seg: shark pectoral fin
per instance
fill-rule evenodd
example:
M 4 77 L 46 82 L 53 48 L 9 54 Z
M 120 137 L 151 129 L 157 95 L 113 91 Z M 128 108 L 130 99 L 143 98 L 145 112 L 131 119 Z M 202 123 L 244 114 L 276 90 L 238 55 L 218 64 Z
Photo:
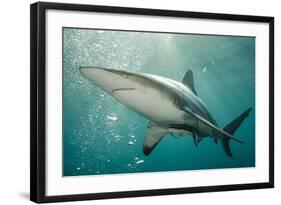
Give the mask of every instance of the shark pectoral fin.
M 188 114 L 197 119 L 204 124 L 210 127 L 211 128 L 212 128 L 214 134 L 216 137 L 216 135 L 232 139 L 238 142 L 243 144 L 243 141 L 240 140 L 236 138 L 230 134 L 226 132 L 222 129 L 219 128 L 210 122 L 203 118 L 197 114 L 191 111 L 188 107 L 184 107 L 183 110 L 184 111 Z
M 150 121 L 148 125 L 148 127 L 146 135 L 144 139 L 143 150 L 144 154 L 147 156 L 150 154 L 155 147 L 160 141 L 162 138 L 167 132 L 168 131 L 164 128 L 158 126 L 154 123 Z

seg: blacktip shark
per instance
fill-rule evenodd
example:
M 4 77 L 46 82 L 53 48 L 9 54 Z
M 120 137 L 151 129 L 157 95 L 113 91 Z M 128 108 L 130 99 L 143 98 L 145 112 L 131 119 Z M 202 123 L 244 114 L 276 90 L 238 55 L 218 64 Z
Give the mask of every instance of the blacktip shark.
M 248 109 L 238 117 L 223 128 L 219 128 L 216 122 L 201 99 L 198 96 L 194 87 L 193 74 L 191 70 L 187 71 L 182 81 L 178 82 L 167 78 L 156 75 L 132 72 L 120 70 L 96 67 L 80 67 L 81 74 L 97 86 L 112 96 L 118 101 L 150 120 L 148 125 L 146 134 L 144 138 L 143 151 L 146 156 L 150 154 L 155 147 L 165 135 L 170 134 L 173 136 L 192 136 L 196 147 L 204 137 L 211 137 L 217 145 L 219 139 L 223 146 L 225 153 L 232 158 L 232 153 L 230 148 L 229 141 L 233 140 L 243 144 L 241 140 L 233 136 L 234 133 L 251 111 L 251 108 Z

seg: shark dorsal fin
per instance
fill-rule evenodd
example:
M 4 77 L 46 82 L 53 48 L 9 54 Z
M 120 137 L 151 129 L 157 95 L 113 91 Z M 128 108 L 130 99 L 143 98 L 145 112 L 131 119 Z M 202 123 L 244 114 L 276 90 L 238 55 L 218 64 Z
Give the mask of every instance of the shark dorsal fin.
M 184 85 L 189 87 L 193 92 L 193 93 L 197 95 L 197 93 L 194 87 L 194 85 L 193 74 L 191 70 L 188 70 L 185 75 L 182 81 L 182 85 L 183 83 Z

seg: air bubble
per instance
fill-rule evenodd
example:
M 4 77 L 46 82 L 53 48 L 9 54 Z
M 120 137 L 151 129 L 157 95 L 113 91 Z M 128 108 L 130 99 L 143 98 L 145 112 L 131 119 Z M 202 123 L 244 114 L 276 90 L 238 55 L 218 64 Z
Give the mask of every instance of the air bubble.
M 136 161 L 136 164 L 139 164 L 144 163 L 144 160 L 140 160 Z
M 129 141 L 128 144 L 128 145 L 133 146 L 134 144 L 134 142 L 133 141 Z

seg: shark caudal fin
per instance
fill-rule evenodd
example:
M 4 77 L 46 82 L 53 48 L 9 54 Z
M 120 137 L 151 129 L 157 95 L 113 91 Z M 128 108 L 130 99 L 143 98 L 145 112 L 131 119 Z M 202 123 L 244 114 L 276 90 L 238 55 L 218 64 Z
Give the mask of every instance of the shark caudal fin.
M 231 135 L 233 135 L 238 128 L 244 120 L 249 114 L 252 109 L 250 108 L 249 108 L 237 118 L 224 127 L 223 130 Z M 230 147 L 230 146 L 229 142 L 231 138 L 223 136 L 221 140 L 223 147 L 223 148 L 225 152 L 229 157 L 233 157 Z

